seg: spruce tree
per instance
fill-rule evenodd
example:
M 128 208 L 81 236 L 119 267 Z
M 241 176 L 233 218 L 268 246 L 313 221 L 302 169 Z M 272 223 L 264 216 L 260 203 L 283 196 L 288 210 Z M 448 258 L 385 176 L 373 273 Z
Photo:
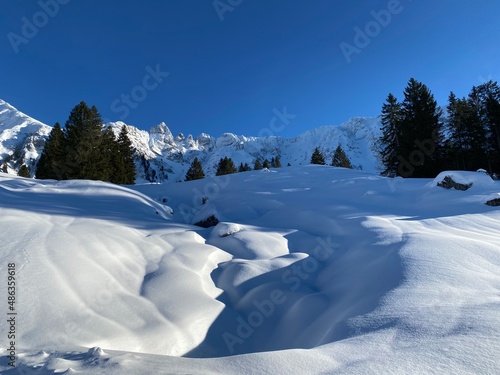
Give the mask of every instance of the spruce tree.
M 268 168 L 266 169 L 270 168 L 270 164 L 268 160 L 266 158 L 263 163 L 263 168 Z
M 256 159 L 255 163 L 254 164 L 254 170 L 261 170 L 263 167 L 260 161 L 261 160 Z
M 348 157 L 343 149 L 339 144 L 334 153 L 332 160 L 332 166 L 336 167 L 340 167 L 352 169 L 352 165 Z
M 249 163 L 242 164 L 244 163 L 240 163 L 240 165 L 238 169 L 238 172 L 243 172 L 250 171 L 251 169 L 249 165 L 247 164 Z
M 488 123 L 490 135 L 489 138 L 490 150 L 490 166 L 491 172 L 500 173 L 500 99 L 495 98 L 494 95 L 490 95 L 487 100 Z
M 65 161 L 66 143 L 64 133 L 59 123 L 57 122 L 52 129 L 47 139 L 43 150 L 36 167 L 36 179 L 52 179 L 59 180 L 63 179 L 63 166 Z
M 313 152 L 311 157 L 310 164 L 312 164 L 325 165 L 325 161 L 323 156 L 318 147 L 316 147 Z
M 118 155 L 119 157 L 118 162 L 121 166 L 122 171 L 120 180 L 119 184 L 134 184 L 135 182 L 136 169 L 134 159 L 134 155 L 135 151 L 129 138 L 127 129 L 125 125 L 123 125 L 117 140 Z
M 89 108 L 83 100 L 80 104 L 73 108 L 67 121 L 65 126 L 66 130 L 65 135 L 66 135 L 67 151 L 64 174 L 64 178 L 73 179 L 83 179 L 100 180 L 106 178 L 106 172 L 101 168 L 100 170 L 102 156 L 100 148 L 103 138 L 103 129 L 101 116 L 95 106 Z
M 282 162 L 281 164 L 280 158 L 281 157 L 277 156 L 275 158 L 275 168 L 281 168 L 282 166 Z
M 393 94 L 389 94 L 386 100 L 382 107 L 381 124 L 382 122 L 382 134 L 379 140 L 380 148 L 380 156 L 385 169 L 382 171 L 382 175 L 390 177 L 395 177 L 398 172 L 398 156 L 400 152 L 399 145 L 400 137 L 401 115 L 401 106 Z
M 188 170 L 185 177 L 185 181 L 189 181 L 201 179 L 205 178 L 205 175 L 201 164 L 197 157 L 195 157 Z
M 237 170 L 231 158 L 225 157 L 220 159 L 217 170 L 216 175 L 217 176 L 225 175 L 230 174 L 236 173 Z
M 275 159 L 273 156 L 270 163 L 272 168 L 276 168 L 276 164 Z
M 94 166 L 99 172 L 99 177 L 93 179 L 98 179 L 104 181 L 108 181 L 117 184 L 123 183 L 124 166 L 120 157 L 120 152 L 113 128 L 109 127 L 103 131 L 102 138 L 99 145 L 99 149 L 101 157 L 96 161 Z
M 446 121 L 448 138 L 446 143 L 447 147 L 446 149 L 451 163 L 449 166 L 455 169 L 476 170 L 483 167 L 487 159 L 487 146 L 487 135 L 485 125 L 482 123 L 480 114 L 481 110 L 476 102 L 474 98 L 457 98 L 452 92 L 449 97 L 449 102 L 447 108 L 448 116 Z
M 442 152 L 441 144 L 442 140 L 442 126 L 441 117 L 442 113 L 428 87 L 412 78 L 409 82 L 404 92 L 405 98 L 401 105 L 401 115 L 402 113 L 400 132 L 398 173 L 404 177 L 435 177 L 441 168 Z
M 28 166 L 24 164 L 20 167 L 18 174 L 18 176 L 28 178 L 30 178 L 30 170 Z

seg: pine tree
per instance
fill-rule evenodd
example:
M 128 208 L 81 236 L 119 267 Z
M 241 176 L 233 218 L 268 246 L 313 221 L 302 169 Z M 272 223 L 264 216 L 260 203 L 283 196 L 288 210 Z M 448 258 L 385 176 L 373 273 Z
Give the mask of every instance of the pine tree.
M 379 140 L 380 148 L 380 154 L 382 162 L 385 168 L 381 174 L 385 176 L 394 177 L 398 174 L 398 162 L 400 136 L 401 116 L 401 106 L 393 94 L 389 94 L 386 100 L 382 107 L 381 124 L 382 122 L 382 134 Z
M 272 168 L 276 168 L 276 164 L 275 159 L 276 158 L 272 157 L 271 162 L 271 166 Z
M 113 182 L 111 183 L 119 184 L 123 183 L 124 166 L 120 156 L 120 152 L 113 128 L 109 127 L 103 131 L 102 138 L 99 145 L 99 149 L 101 156 L 94 166 L 99 172 L 99 180 Z
M 205 175 L 201 164 L 197 157 L 195 157 L 188 170 L 185 177 L 185 181 L 189 181 L 201 179 L 205 178 Z
M 316 147 L 313 152 L 312 156 L 311 157 L 310 164 L 314 164 L 325 165 L 325 161 L 323 156 L 318 147 Z
M 474 98 L 467 98 L 458 99 L 452 92 L 449 97 L 449 103 L 447 107 L 448 115 L 446 123 L 448 136 L 447 143 L 447 151 L 451 163 L 450 167 L 457 169 L 472 170 L 476 170 L 483 167 L 487 159 L 486 150 L 487 137 L 485 125 L 481 122 L 480 110 Z
M 225 175 L 230 174 L 236 173 L 237 170 L 231 158 L 225 157 L 220 159 L 217 170 L 216 175 L 217 176 Z
M 30 170 L 28 166 L 24 164 L 20 167 L 18 174 L 18 176 L 28 178 L 30 178 Z
M 500 99 L 495 98 L 494 95 L 490 95 L 487 100 L 487 104 L 488 122 L 490 134 L 489 139 L 490 140 L 491 170 L 496 172 L 496 173 L 500 172 Z
M 119 158 L 118 162 L 120 163 L 122 170 L 121 178 L 119 183 L 124 184 L 134 184 L 135 182 L 136 169 L 134 159 L 134 155 L 135 151 L 129 138 L 127 129 L 125 125 L 123 125 L 117 140 L 118 152 Z
M 442 126 L 441 117 L 442 113 L 429 89 L 423 84 L 411 78 L 404 92 L 405 98 L 401 106 L 401 115 L 402 113 L 400 132 L 398 173 L 404 177 L 434 177 L 439 171 L 441 167 L 442 153 Z
M 336 167 L 340 167 L 352 169 L 352 165 L 348 157 L 343 149 L 339 144 L 334 153 L 332 160 L 332 166 Z
M 59 180 L 63 179 L 63 166 L 65 161 L 66 143 L 63 131 L 59 123 L 56 123 L 50 133 L 36 167 L 36 179 L 54 179 Z
M 270 164 L 268 160 L 266 158 L 263 163 L 263 168 L 268 168 L 266 169 L 270 168 Z
M 281 157 L 277 156 L 275 158 L 275 168 L 281 168 L 282 166 L 282 162 L 281 164 L 280 158 Z
M 482 146 L 486 148 L 487 159 L 485 163 L 491 171 L 500 171 L 500 88 L 498 83 L 491 80 L 483 84 L 473 88 L 468 98 L 473 102 L 477 111 L 482 125 L 485 129 L 487 134 L 487 143 Z
M 254 170 L 259 170 L 263 169 L 263 167 L 260 161 L 261 160 L 256 159 L 255 163 L 254 164 Z
M 240 165 L 238 169 L 238 172 L 243 172 L 250 171 L 251 169 L 249 165 L 247 164 L 249 163 L 242 164 L 244 163 L 240 163 Z
M 100 148 L 103 137 L 103 129 L 101 116 L 95 106 L 89 108 L 83 100 L 80 104 L 73 108 L 65 125 L 66 130 L 67 152 L 64 174 L 64 178 L 71 179 L 84 179 L 99 180 L 105 177 L 106 172 L 99 168 L 101 164 L 101 152 Z

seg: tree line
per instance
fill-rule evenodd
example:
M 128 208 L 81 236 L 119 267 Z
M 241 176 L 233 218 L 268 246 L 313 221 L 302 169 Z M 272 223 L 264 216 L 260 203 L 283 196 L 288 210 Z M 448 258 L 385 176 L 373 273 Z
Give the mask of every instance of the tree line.
M 442 170 L 451 169 L 469 170 L 486 169 L 491 174 L 500 170 L 500 89 L 497 82 L 490 81 L 472 88 L 467 97 L 458 98 L 452 91 L 449 96 L 445 116 L 427 86 L 412 78 L 404 89 L 404 100 L 400 103 L 391 92 L 382 107 L 381 121 L 382 125 L 382 134 L 379 141 L 379 150 L 384 169 L 381 174 L 391 177 L 399 176 L 406 177 L 433 177 Z
M 334 152 L 330 166 L 339 167 L 352 169 L 353 167 L 351 162 L 347 155 L 343 149 L 339 144 Z M 325 159 L 323 155 L 318 147 L 316 147 L 313 152 L 310 160 L 310 164 L 324 165 L 326 164 Z
M 240 172 L 252 171 L 252 167 L 247 163 L 241 163 L 237 169 L 232 159 L 228 157 L 225 157 L 220 159 L 217 165 L 216 176 L 220 176 Z M 197 157 L 196 157 L 191 164 L 185 176 L 185 181 L 191 181 L 205 178 L 205 174 L 201 163 Z M 272 157 L 271 161 L 266 159 L 262 162 L 258 159 L 255 160 L 253 170 L 261 170 L 265 168 L 281 168 L 282 166 L 279 155 L 275 157 Z
M 118 138 L 110 127 L 106 128 L 102 125 L 102 119 L 95 105 L 90 108 L 83 101 L 72 109 L 64 128 L 57 122 L 48 137 L 43 151 L 37 163 L 36 174 L 36 179 L 53 179 L 57 180 L 80 179 L 98 180 L 121 184 L 135 184 L 135 165 L 133 157 L 134 151 L 125 126 L 121 128 Z

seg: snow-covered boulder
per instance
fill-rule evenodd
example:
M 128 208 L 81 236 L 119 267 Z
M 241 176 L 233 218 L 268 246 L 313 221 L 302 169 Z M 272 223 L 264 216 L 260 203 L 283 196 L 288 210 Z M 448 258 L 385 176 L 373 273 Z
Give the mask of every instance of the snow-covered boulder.
M 433 181 L 430 186 L 437 186 L 449 189 L 453 188 L 459 190 L 465 191 L 472 187 L 490 187 L 494 182 L 490 176 L 486 174 L 482 173 L 473 172 L 465 171 L 444 171 L 439 174 Z

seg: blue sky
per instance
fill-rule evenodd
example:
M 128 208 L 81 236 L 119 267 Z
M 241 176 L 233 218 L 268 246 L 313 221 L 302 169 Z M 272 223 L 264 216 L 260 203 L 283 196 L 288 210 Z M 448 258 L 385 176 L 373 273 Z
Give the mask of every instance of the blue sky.
M 204 131 L 216 137 L 225 132 L 249 135 L 270 134 L 288 137 L 321 125 L 338 124 L 354 116 L 377 116 L 388 93 L 392 92 L 400 99 L 409 78 L 413 77 L 429 86 L 441 106 L 445 105 L 450 89 L 460 96 L 466 95 L 472 86 L 488 79 L 498 80 L 500 76 L 500 29 L 499 25 L 500 3 L 489 0 L 462 1 L 392 0 L 387 1 L 279 0 L 128 0 L 116 1 L 72 0 L 4 1 L 0 18 L 0 97 L 31 116 L 51 125 L 57 121 L 64 123 L 73 107 L 82 100 L 97 107 L 105 120 L 120 120 L 146 130 L 163 120 L 173 132 L 197 135 Z M 369 34 L 363 38 L 357 30 Z

